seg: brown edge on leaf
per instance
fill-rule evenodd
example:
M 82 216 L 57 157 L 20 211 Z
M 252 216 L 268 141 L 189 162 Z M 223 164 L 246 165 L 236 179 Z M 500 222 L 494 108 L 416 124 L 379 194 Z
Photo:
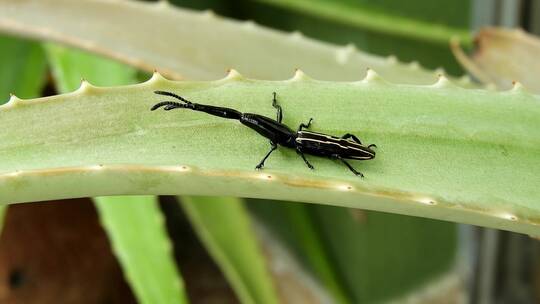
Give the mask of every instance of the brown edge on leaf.
M 353 194 L 362 194 L 367 196 L 397 200 L 407 205 L 421 205 L 432 206 L 437 205 L 447 210 L 477 214 L 481 216 L 504 221 L 518 222 L 531 228 L 540 229 L 540 218 L 533 218 L 518 214 L 514 214 L 509 210 L 498 211 L 466 205 L 456 202 L 450 202 L 443 199 L 412 193 L 379 189 L 372 189 L 361 184 L 351 184 L 345 181 L 323 181 L 307 179 L 267 172 L 263 173 L 250 173 L 241 171 L 203 170 L 187 165 L 160 166 L 130 165 L 109 165 L 97 164 L 92 166 L 76 167 L 68 167 L 26 170 L 0 173 L 0 181 L 18 179 L 31 176 L 59 176 L 74 173 L 88 173 L 97 171 L 113 173 L 126 172 L 145 172 L 179 174 L 191 176 L 226 177 L 234 177 L 243 180 L 257 180 L 281 184 L 287 187 L 302 188 L 310 188 L 322 190 L 343 192 Z M 521 230 L 511 230 L 517 232 L 530 234 L 532 233 Z M 19 203 L 26 201 L 15 201 Z
M 450 40 L 450 48 L 454 56 L 464 69 L 466 70 L 483 83 L 487 85 L 494 82 L 487 74 L 483 72 L 481 68 L 467 55 L 461 47 L 459 38 L 455 37 Z M 478 36 L 476 36 L 474 42 L 475 46 L 479 47 L 481 44 L 478 43 Z M 478 48 L 476 52 L 481 52 L 481 48 Z

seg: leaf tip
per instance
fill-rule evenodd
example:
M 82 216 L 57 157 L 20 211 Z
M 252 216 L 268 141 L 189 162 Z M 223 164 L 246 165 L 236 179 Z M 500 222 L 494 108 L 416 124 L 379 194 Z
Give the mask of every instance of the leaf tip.
M 357 52 L 357 49 L 355 45 L 351 43 L 350 43 L 345 46 L 337 50 L 336 49 L 335 57 L 337 62 L 342 65 L 346 64 L 350 59 L 353 54 Z

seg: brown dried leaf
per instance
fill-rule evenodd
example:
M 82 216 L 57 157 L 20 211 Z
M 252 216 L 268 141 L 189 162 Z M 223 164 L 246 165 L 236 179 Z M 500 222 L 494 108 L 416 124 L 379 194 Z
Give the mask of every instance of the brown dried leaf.
M 460 63 L 473 75 L 486 84 L 493 83 L 500 89 L 507 89 L 511 88 L 514 82 L 520 82 L 529 90 L 536 93 L 540 92 L 540 78 L 537 76 L 540 71 L 540 62 L 538 58 L 540 55 L 540 39 L 519 29 L 512 30 L 499 28 L 485 28 L 478 33 L 475 40 L 476 49 L 472 55 L 467 56 L 460 47 L 458 41 L 453 41 L 451 44 L 454 54 Z

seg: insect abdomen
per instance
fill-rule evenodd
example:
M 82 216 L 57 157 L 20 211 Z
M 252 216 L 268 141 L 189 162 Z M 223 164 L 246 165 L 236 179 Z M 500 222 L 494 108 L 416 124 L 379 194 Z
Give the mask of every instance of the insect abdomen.
M 338 156 L 342 158 L 350 159 L 363 160 L 372 159 L 375 155 L 374 151 L 354 141 L 320 133 L 305 131 L 299 131 L 296 140 L 297 145 L 301 148 L 304 153 L 321 156 L 332 157 Z

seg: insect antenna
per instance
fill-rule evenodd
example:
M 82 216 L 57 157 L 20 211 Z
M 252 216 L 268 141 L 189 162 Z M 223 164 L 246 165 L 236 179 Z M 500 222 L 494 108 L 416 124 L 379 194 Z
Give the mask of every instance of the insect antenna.
M 165 102 L 160 102 L 151 107 L 151 111 L 153 111 L 163 106 L 165 106 L 165 110 L 168 110 L 166 111 L 176 108 L 185 108 L 186 106 L 187 105 L 176 102 L 168 101 L 163 101 Z
M 158 90 L 153 92 L 156 94 L 172 97 L 189 104 L 190 103 L 191 103 L 190 101 L 174 93 L 166 91 L 160 91 Z

